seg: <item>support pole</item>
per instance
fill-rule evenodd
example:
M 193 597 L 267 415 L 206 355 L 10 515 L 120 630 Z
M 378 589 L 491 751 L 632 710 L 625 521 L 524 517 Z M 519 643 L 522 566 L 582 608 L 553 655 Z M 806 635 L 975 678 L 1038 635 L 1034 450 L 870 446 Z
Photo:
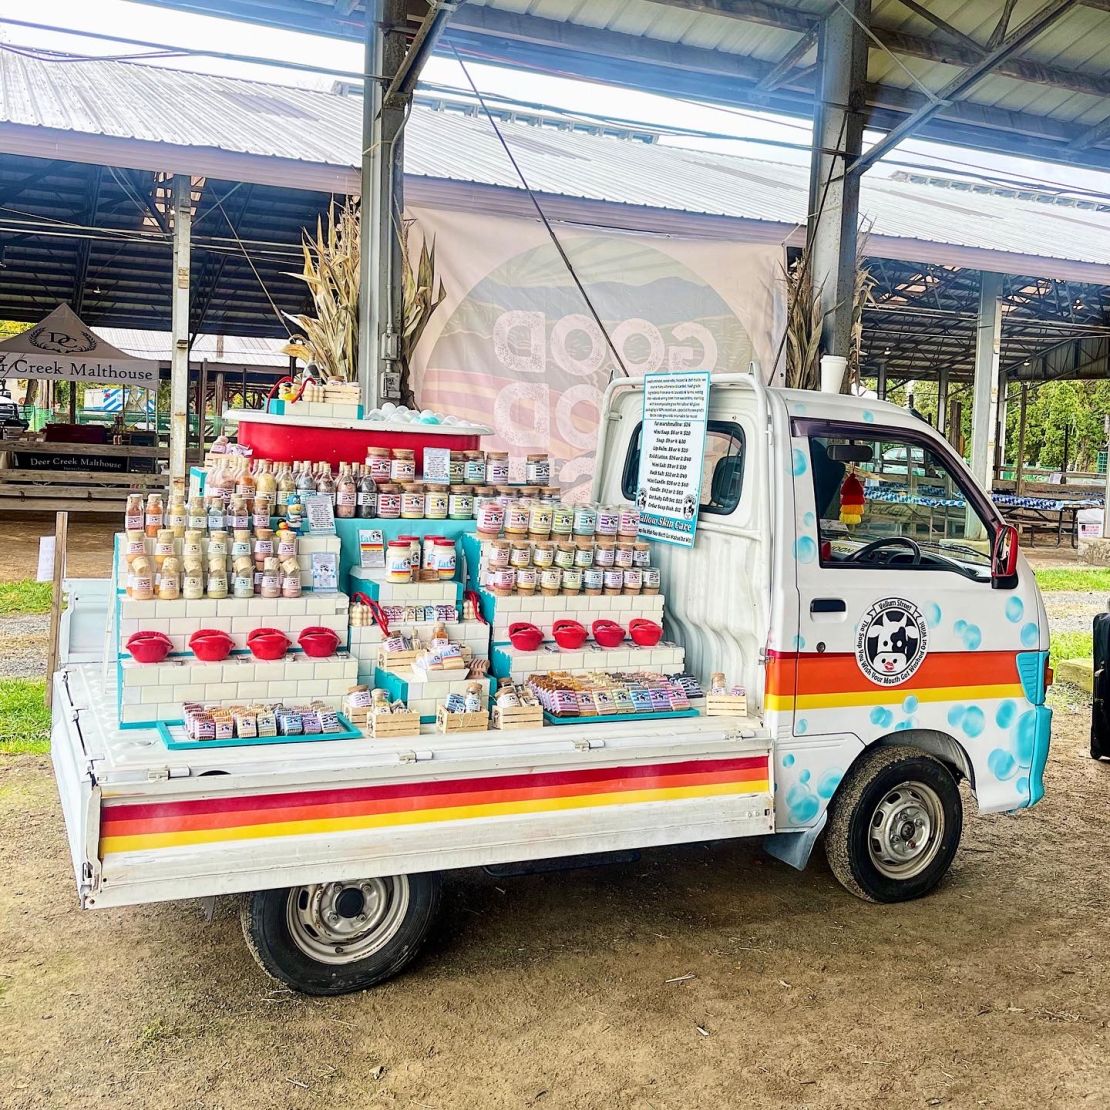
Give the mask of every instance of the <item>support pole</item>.
M 972 435 L 971 470 L 983 488 L 989 492 L 992 484 L 997 422 L 1000 352 L 1002 275 L 994 273 L 982 273 L 977 331 L 972 408 Z
M 1022 382 L 1020 388 L 1018 439 L 1015 463 L 1015 493 L 1020 497 L 1022 490 L 1026 434 L 1028 387 L 1027 383 Z
M 52 573 L 52 598 L 48 632 L 46 683 L 45 690 L 45 704 L 48 709 L 52 705 L 54 673 L 58 667 L 60 652 L 59 636 L 63 589 L 67 556 L 68 512 L 57 512 L 56 517 L 54 547 L 54 559 Z
M 850 357 L 855 286 L 860 174 L 848 174 L 848 168 L 861 154 L 866 105 L 865 92 L 868 46 L 862 26 L 870 22 L 870 0 L 846 0 L 833 6 L 822 23 L 818 39 L 819 96 L 816 108 L 810 171 L 807 237 L 807 254 L 815 290 L 819 291 L 822 313 L 822 353 Z
M 876 392 L 878 399 L 886 401 L 887 397 L 888 380 L 887 379 L 887 369 L 885 361 L 880 361 L 877 365 Z
M 185 479 L 188 436 L 188 392 L 190 331 L 191 237 L 191 181 L 188 176 L 179 174 L 173 178 L 173 260 L 171 334 L 171 373 L 169 458 L 171 479 Z
M 935 421 L 935 425 L 940 434 L 946 438 L 946 415 L 948 403 L 949 383 L 949 367 L 944 367 L 939 371 Z

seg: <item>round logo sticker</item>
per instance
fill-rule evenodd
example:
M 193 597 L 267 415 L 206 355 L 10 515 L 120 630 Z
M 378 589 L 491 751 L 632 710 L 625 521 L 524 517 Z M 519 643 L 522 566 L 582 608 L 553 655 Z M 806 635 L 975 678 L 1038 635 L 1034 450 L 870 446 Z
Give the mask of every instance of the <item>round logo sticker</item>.
M 915 605 L 901 598 L 886 598 L 875 603 L 866 612 L 860 623 L 856 643 L 856 657 L 859 668 L 870 681 L 880 686 L 896 686 L 906 681 L 918 670 L 926 655 L 928 634 L 926 621 Z

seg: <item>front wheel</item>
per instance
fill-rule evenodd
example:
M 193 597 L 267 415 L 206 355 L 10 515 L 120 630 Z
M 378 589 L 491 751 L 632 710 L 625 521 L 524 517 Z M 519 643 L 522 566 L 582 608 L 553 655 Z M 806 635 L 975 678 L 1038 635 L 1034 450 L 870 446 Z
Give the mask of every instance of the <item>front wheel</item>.
M 930 892 L 947 872 L 958 846 L 962 830 L 962 804 L 957 783 L 947 768 L 934 758 L 910 747 L 883 747 L 863 755 L 850 770 L 830 806 L 826 835 L 826 854 L 835 877 L 848 891 L 868 901 L 891 903 L 918 898 Z
M 439 874 L 431 873 L 328 883 L 256 892 L 243 897 L 240 920 L 246 942 L 257 962 L 272 977 L 307 995 L 336 995 L 365 989 L 397 974 L 418 954 L 430 931 L 438 911 L 441 887 Z

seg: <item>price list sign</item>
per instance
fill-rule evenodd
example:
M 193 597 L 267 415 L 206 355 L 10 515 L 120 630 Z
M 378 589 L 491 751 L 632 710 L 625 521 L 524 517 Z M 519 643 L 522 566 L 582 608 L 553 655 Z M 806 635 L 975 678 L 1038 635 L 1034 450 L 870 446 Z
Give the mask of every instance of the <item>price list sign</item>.
M 684 546 L 693 546 L 701 493 L 711 374 L 707 371 L 681 373 L 653 373 L 644 376 L 644 396 L 637 495 L 640 518 L 639 534 L 647 539 Z

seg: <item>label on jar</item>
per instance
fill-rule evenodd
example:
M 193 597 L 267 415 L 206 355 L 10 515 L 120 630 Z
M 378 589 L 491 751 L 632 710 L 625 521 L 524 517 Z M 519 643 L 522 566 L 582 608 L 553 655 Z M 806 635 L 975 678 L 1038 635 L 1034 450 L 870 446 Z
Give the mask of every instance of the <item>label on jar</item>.
M 423 493 L 404 492 L 401 497 L 401 512 L 404 517 L 413 518 L 420 518 L 424 516 L 425 501 L 425 497 Z
M 242 573 L 237 572 L 233 579 L 233 593 L 236 598 L 246 598 L 253 597 L 254 593 L 254 572 Z
M 583 573 L 581 569 L 577 568 L 566 568 L 562 570 L 561 579 L 561 583 L 564 590 L 576 592 L 582 588 L 583 578 Z
M 435 566 L 441 577 L 449 575 L 453 576 L 456 566 L 456 547 L 452 544 L 436 544 L 434 548 L 434 558 Z
M 634 566 L 634 549 L 630 546 L 621 544 L 615 550 L 615 566 L 623 568 L 628 568 Z
M 272 538 L 260 539 L 255 540 L 254 547 L 254 556 L 256 560 L 272 556 L 273 554 L 273 543 Z
M 263 597 L 272 598 L 278 596 L 281 588 L 280 583 L 280 576 L 276 573 L 264 572 L 261 578 L 261 593 Z
M 506 543 L 491 543 L 488 548 L 487 559 L 488 565 L 492 568 L 503 567 L 508 566 L 510 562 L 510 546 Z
M 516 567 L 527 566 L 531 564 L 532 560 L 532 553 L 530 548 L 526 545 L 514 545 L 511 549 L 510 557 L 509 561 L 511 566 Z
M 177 529 L 184 530 L 186 519 L 184 512 L 175 512 L 168 515 L 168 526 L 172 529 Z
M 130 531 L 142 531 L 144 528 L 145 518 L 141 508 L 139 511 L 127 514 L 125 518 L 125 530 Z
M 228 552 L 226 542 L 213 540 L 208 545 L 207 553 L 209 561 L 226 557 Z M 245 553 L 249 554 L 249 540 L 248 543 L 248 551 Z
M 604 571 L 604 588 L 609 589 L 622 589 L 624 581 L 624 571 L 617 568 L 611 568 Z
M 203 597 L 204 591 L 204 586 L 203 575 L 199 574 L 192 574 L 184 576 L 182 589 L 183 595 L 186 599 L 194 600 Z
M 474 499 L 472 494 L 453 493 L 449 494 L 449 514 L 452 519 L 469 519 L 473 517 L 474 509 Z
M 601 535 L 614 536 L 617 534 L 619 527 L 619 515 L 615 510 L 607 508 L 600 508 L 597 513 L 596 532 Z
M 569 536 L 572 532 L 574 515 L 573 510 L 569 506 L 555 505 L 552 512 L 552 533 L 559 535 L 565 535 Z
M 623 588 L 627 590 L 640 590 L 642 586 L 642 571 L 638 568 L 632 567 L 624 570 L 623 575 Z
M 388 456 L 382 456 L 374 455 L 369 458 L 368 462 L 371 478 L 377 483 L 387 482 L 390 478 L 392 469 L 391 460 Z
M 560 569 L 556 567 L 548 567 L 543 570 L 540 577 L 540 585 L 543 590 L 557 590 L 561 587 L 562 577 L 562 573 Z
M 399 517 L 401 510 L 401 497 L 399 493 L 387 492 L 383 492 L 379 495 L 378 502 L 378 513 L 381 518 L 395 518 Z
M 547 534 L 551 532 L 553 512 L 550 505 L 542 503 L 533 503 L 529 513 L 529 531 L 536 534 Z
M 635 536 L 638 532 L 640 520 L 640 514 L 638 509 L 634 507 L 623 507 L 620 512 L 618 527 L 619 534 L 627 536 Z
M 411 576 L 412 565 L 411 558 L 411 550 L 406 544 L 404 547 L 390 548 L 387 553 L 387 571 L 391 579 L 401 578 L 407 581 Z
M 224 530 L 225 526 L 226 518 L 222 509 L 217 507 L 213 507 L 209 509 L 207 516 L 207 526 L 209 531 L 219 531 Z
M 591 567 L 583 570 L 583 587 L 588 590 L 593 589 L 599 590 L 603 588 L 604 574 L 603 570 L 598 567 Z
M 584 569 L 592 566 L 594 562 L 594 552 L 592 548 L 588 547 L 580 547 L 575 549 L 574 558 L 574 565 L 579 568 Z
M 506 485 L 509 480 L 509 464 L 507 458 L 487 459 L 486 480 L 490 485 Z
M 449 484 L 463 484 L 465 476 L 466 468 L 465 460 L 460 457 L 456 457 L 452 456 L 449 460 L 448 465 L 448 476 Z
M 641 570 L 642 578 L 642 584 L 644 588 L 653 589 L 659 589 L 661 582 L 661 576 L 659 568 L 650 567 L 646 567 Z
M 336 500 L 336 506 L 342 516 L 343 510 L 347 510 L 348 514 L 352 513 L 358 502 L 357 495 L 354 490 L 346 489 L 337 491 Z
M 534 549 L 532 555 L 532 560 L 535 566 L 542 568 L 552 566 L 556 559 L 556 552 L 552 547 L 537 545 Z
M 270 515 L 268 511 L 258 512 L 256 511 L 253 516 L 253 526 L 255 530 L 264 529 L 268 529 L 270 525 Z
M 132 597 L 139 599 L 147 599 L 151 597 L 153 589 L 153 581 L 152 576 L 148 574 L 142 575 L 132 575 L 130 580 Z
M 528 531 L 529 523 L 529 511 L 528 506 L 519 502 L 513 502 L 506 508 L 505 530 L 511 533 L 524 533 Z
M 250 524 L 250 516 L 244 511 L 233 511 L 228 518 L 229 527 L 233 530 L 245 530 L 249 528 Z
M 299 573 L 293 574 L 286 574 L 282 576 L 281 588 L 283 597 L 299 597 L 301 594 L 301 586 Z
M 231 549 L 231 554 L 232 558 L 245 557 L 250 557 L 252 553 L 252 545 L 249 539 L 234 540 Z
M 574 509 L 573 532 L 578 535 L 591 536 L 595 533 L 597 524 L 597 512 L 590 506 L 579 505 Z
M 464 466 L 464 483 L 472 485 L 479 485 L 484 484 L 486 475 L 486 469 L 484 459 L 466 459 Z
M 477 512 L 477 527 L 479 532 L 494 535 L 499 533 L 504 523 L 505 515 L 503 507 L 496 501 L 489 500 L 483 503 Z
M 407 481 L 411 481 L 415 479 L 415 463 L 414 459 L 406 458 L 395 458 L 391 460 L 390 473 L 390 479 L 395 482 Z
M 442 519 L 446 517 L 449 509 L 449 497 L 447 493 L 440 491 L 426 493 L 425 501 L 425 511 L 428 518 L 435 519 Z
M 532 567 L 527 567 L 518 567 L 516 574 L 516 585 L 519 589 L 526 590 L 535 590 L 537 579 L 537 571 Z
M 512 568 L 506 567 L 498 567 L 492 569 L 489 579 L 489 584 L 491 588 L 503 591 L 510 591 L 514 588 L 516 581 L 516 573 Z
M 288 533 L 282 533 L 278 543 L 277 553 L 279 557 L 283 559 L 296 556 L 296 537 Z
M 376 498 L 376 491 L 372 490 L 360 490 L 357 495 L 357 506 L 361 509 L 374 505 Z
M 601 567 L 612 567 L 615 562 L 615 549 L 610 546 L 599 546 L 595 549 L 594 556 L 594 560 L 595 564 Z
M 574 549 L 561 545 L 555 550 L 555 564 L 561 568 L 567 568 L 574 565 L 575 557 L 575 553 Z
M 207 528 L 208 517 L 205 513 L 198 515 L 187 515 L 187 530 L 194 531 L 203 531 Z
M 644 547 L 637 547 L 633 549 L 633 561 L 634 565 L 639 567 L 644 568 L 650 565 L 650 548 Z
M 550 482 L 551 471 L 549 458 L 545 456 L 538 459 L 529 459 L 526 463 L 526 479 L 528 483 L 543 486 Z

